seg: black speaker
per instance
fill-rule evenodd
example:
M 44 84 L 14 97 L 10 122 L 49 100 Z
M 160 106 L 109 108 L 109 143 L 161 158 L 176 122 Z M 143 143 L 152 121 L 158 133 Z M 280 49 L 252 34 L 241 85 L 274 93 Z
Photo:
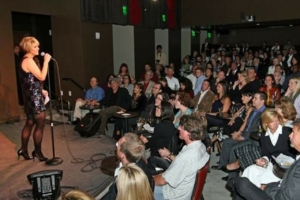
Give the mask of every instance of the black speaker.
M 44 170 L 46 171 L 42 171 L 27 175 L 28 181 L 32 184 L 33 188 L 32 190 L 33 198 L 37 200 L 45 200 L 56 199 L 59 197 L 60 193 L 60 182 L 62 178 L 63 174 L 63 170 Z
M 89 113 L 85 115 L 75 127 L 74 130 L 78 132 L 79 132 L 80 136 L 83 137 L 90 137 L 94 135 L 95 135 L 99 128 L 101 123 L 101 115 L 98 113 Z

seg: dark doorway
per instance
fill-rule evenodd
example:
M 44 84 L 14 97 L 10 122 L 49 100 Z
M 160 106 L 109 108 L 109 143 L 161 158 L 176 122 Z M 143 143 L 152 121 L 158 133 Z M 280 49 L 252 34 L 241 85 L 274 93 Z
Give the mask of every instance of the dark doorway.
M 27 13 L 12 12 L 12 23 L 13 31 L 14 45 L 18 45 L 24 36 L 31 36 L 36 37 L 40 44 L 40 52 L 46 52 L 52 55 L 53 53 L 52 47 L 51 24 L 51 17 L 46 15 L 29 14 Z M 18 91 L 19 104 L 23 106 L 22 94 L 18 74 L 19 61 L 23 56 L 21 51 L 18 58 L 15 54 L 15 61 Z M 49 71 L 50 77 L 51 94 L 55 94 L 55 82 L 53 64 L 54 63 L 50 62 Z M 48 88 L 48 78 L 46 78 L 44 88 L 50 92 Z M 43 58 L 39 55 L 39 59 L 42 67 L 43 62 Z M 55 95 L 50 96 L 55 97 Z

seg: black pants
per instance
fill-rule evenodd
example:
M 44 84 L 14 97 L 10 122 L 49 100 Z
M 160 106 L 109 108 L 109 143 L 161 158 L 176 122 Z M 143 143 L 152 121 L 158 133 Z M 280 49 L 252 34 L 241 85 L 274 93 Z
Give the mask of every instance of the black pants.
M 148 167 L 150 170 L 151 175 L 157 175 L 157 174 L 162 172 L 160 171 L 161 172 L 157 172 L 155 168 L 158 167 L 158 168 L 162 168 L 164 172 L 170 165 L 172 163 L 163 158 L 155 156 L 152 156 L 148 158 Z
M 235 179 L 234 186 L 236 192 L 234 195 L 233 200 L 272 200 L 271 197 L 270 197 L 262 190 L 249 181 L 249 179 L 242 177 L 238 177 Z

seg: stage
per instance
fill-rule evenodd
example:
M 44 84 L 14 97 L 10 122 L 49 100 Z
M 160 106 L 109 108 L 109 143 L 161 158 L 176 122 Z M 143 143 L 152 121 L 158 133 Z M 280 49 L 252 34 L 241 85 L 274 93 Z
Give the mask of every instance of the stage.
M 0 129 L 0 200 L 25 199 L 33 199 L 31 198 L 22 198 L 27 195 L 31 195 L 30 191 L 32 187 L 27 179 L 27 175 L 40 171 L 58 169 L 63 171 L 63 176 L 60 184 L 63 191 L 69 191 L 68 187 L 74 187 L 87 192 L 93 196 L 96 197 L 112 182 L 113 178 L 105 173 L 105 169 L 101 169 L 101 163 L 103 159 L 114 155 L 115 148 L 115 141 L 109 137 L 97 134 L 89 138 L 82 138 L 78 133 L 73 130 L 75 126 L 67 124 L 56 123 L 54 127 L 55 149 L 56 157 L 63 158 L 63 163 L 55 166 L 51 166 L 37 160 L 24 160 L 22 156 L 18 161 L 17 152 L 21 145 L 21 131 L 25 122 L 24 118 L 20 122 L 12 124 L 1 124 Z M 45 126 L 42 147 L 44 155 L 49 158 L 52 158 L 52 150 L 51 133 L 50 124 Z M 31 153 L 34 149 L 33 141 L 31 136 L 27 150 Z

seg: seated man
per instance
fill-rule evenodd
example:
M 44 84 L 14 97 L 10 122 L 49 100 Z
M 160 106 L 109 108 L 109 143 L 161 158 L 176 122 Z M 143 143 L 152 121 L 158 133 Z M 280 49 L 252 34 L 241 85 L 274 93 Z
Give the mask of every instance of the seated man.
M 236 169 L 227 169 L 227 165 L 232 163 L 236 161 L 237 159 L 236 155 L 235 154 L 235 149 L 236 149 L 243 146 L 243 145 L 252 144 L 252 142 L 249 136 L 252 131 L 258 130 L 258 128 L 260 124 L 260 120 L 262 112 L 266 109 L 265 102 L 267 98 L 266 93 L 262 92 L 256 92 L 254 95 L 252 102 L 254 107 L 253 111 L 249 114 L 248 122 L 244 130 L 245 131 L 237 131 L 231 134 L 232 137 L 224 140 L 223 143 L 220 156 L 220 161 L 218 166 L 212 166 L 212 169 L 223 169 L 228 172 L 233 171 L 228 176 L 232 178 L 236 176 L 237 174 Z M 227 181 L 228 177 L 224 177 L 221 179 Z
M 129 94 L 127 89 L 119 87 L 119 85 L 118 78 L 113 78 L 110 82 L 110 86 L 111 86 L 105 97 L 100 101 L 100 105 L 105 106 L 105 108 L 100 111 L 101 117 L 100 134 L 104 134 L 105 136 L 105 130 L 107 119 L 113 116 L 116 112 L 129 109 L 131 105 L 131 98 Z
M 155 185 L 154 194 L 156 200 L 173 199 L 191 199 L 193 188 L 195 181 L 197 170 L 202 168 L 209 160 L 208 152 L 207 154 L 205 145 L 200 141 L 205 137 L 206 121 L 204 118 L 191 115 L 186 115 L 181 118 L 180 125 L 178 128 L 180 135 L 179 134 L 180 139 L 184 140 L 186 144 L 181 151 L 176 157 L 169 152 L 168 150 L 164 149 L 160 149 L 160 155 L 166 159 L 172 160 L 172 162 L 168 169 L 164 173 L 154 176 Z
M 279 182 L 270 183 L 266 185 L 264 185 L 259 188 L 252 183 L 246 178 L 239 177 L 235 179 L 234 188 L 235 186 L 236 193 L 233 199 L 236 200 L 248 199 L 263 200 L 287 200 L 298 199 L 300 195 L 299 185 L 300 183 L 300 160 L 298 155 L 296 160 L 289 168 L 285 173 L 283 179 Z M 293 123 L 293 131 L 290 135 L 291 146 L 300 152 L 300 120 L 298 117 Z
M 145 146 L 144 144 L 137 134 L 130 133 L 126 133 L 117 143 L 117 151 L 116 149 L 117 156 L 120 161 L 120 165 L 119 168 L 117 168 L 115 172 L 115 176 L 119 175 L 118 174 L 118 171 L 123 165 L 131 163 L 134 163 L 143 170 L 148 178 L 151 187 L 153 188 L 153 180 L 151 176 L 148 168 L 146 163 L 142 158 L 143 153 L 144 154 L 145 150 Z M 106 200 L 115 199 L 117 194 L 116 182 L 114 182 L 110 187 L 108 192 L 102 199 L 102 200 Z
M 95 105 L 101 100 L 104 98 L 105 94 L 104 90 L 100 87 L 98 85 L 97 79 L 94 77 L 93 76 L 90 80 L 90 84 L 91 88 L 87 90 L 85 96 L 84 100 L 80 98 L 79 97 L 76 101 L 74 113 L 74 119 L 76 122 L 79 118 L 79 120 L 83 117 L 84 117 L 88 110 L 82 110 L 81 111 L 80 106 L 84 105 L 88 103 L 91 105 Z

